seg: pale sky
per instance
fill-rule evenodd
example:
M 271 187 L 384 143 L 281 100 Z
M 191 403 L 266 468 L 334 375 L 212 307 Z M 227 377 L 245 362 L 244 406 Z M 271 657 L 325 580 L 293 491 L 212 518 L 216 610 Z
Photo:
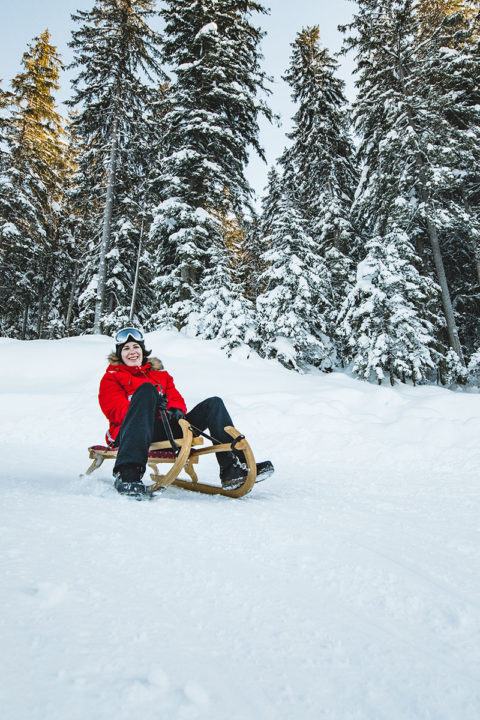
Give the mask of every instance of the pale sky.
M 254 16 L 253 21 L 268 31 L 262 45 L 265 71 L 274 78 L 269 104 L 273 111 L 281 116 L 282 126 L 278 128 L 261 121 L 261 139 L 269 166 L 282 152 L 286 142 L 285 134 L 290 128 L 290 118 L 296 110 L 290 100 L 290 88 L 281 78 L 289 64 L 290 44 L 302 27 L 319 24 L 321 44 L 329 49 L 332 54 L 340 49 L 343 37 L 336 27 L 351 20 L 356 6 L 353 0 L 264 0 L 264 5 L 270 8 L 270 16 Z M 67 46 L 73 26 L 70 15 L 78 9 L 88 10 L 94 5 L 92 0 L 12 0 L 2 8 L 2 22 L 0 26 L 0 76 L 3 80 L 2 87 L 6 90 L 10 81 L 20 69 L 21 58 L 29 42 L 48 28 L 65 64 L 72 60 L 71 50 Z M 265 186 L 268 168 L 260 159 L 252 158 L 247 171 L 248 180 L 260 196 Z M 354 86 L 352 77 L 353 59 L 341 57 L 339 74 L 345 80 L 347 96 L 350 100 L 354 94 Z M 61 80 L 62 86 L 57 96 L 61 103 L 71 94 L 68 76 L 64 73 Z

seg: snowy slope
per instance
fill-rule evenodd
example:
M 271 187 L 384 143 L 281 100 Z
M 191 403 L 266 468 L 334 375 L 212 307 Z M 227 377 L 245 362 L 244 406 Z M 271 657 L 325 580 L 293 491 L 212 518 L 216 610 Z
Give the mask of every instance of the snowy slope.
M 271 458 L 277 474 L 241 500 L 197 495 L 174 488 L 143 504 L 116 494 L 111 485 L 111 464 L 106 462 L 92 477 L 78 477 L 88 466 L 86 446 L 103 440 L 106 424 L 97 404 L 97 388 L 113 343 L 105 336 L 29 342 L 0 339 L 1 465 L 0 707 L 7 720 L 194 720 L 426 719 L 473 720 L 480 718 L 480 556 L 479 479 L 480 395 L 426 387 L 383 388 L 356 381 L 340 373 L 299 375 L 257 358 L 226 358 L 215 345 L 171 332 L 155 332 L 148 343 L 170 371 L 190 407 L 207 395 L 221 395 L 260 459 Z M 215 459 L 208 457 L 198 465 L 204 479 L 215 477 Z

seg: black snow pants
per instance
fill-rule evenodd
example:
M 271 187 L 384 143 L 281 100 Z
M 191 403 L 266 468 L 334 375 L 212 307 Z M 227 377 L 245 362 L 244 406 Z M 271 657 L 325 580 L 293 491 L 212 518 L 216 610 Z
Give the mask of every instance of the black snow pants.
M 130 406 L 121 426 L 117 441 L 119 448 L 114 469 L 114 473 L 125 464 L 133 464 L 140 465 L 145 469 L 148 456 L 148 449 L 151 443 L 167 439 L 163 424 L 159 414 L 160 397 L 157 388 L 149 383 L 144 383 L 136 390 L 131 399 Z M 208 428 L 210 435 L 220 442 L 229 442 L 233 439 L 224 431 L 224 427 L 233 423 L 222 399 L 218 397 L 210 397 L 197 405 L 185 415 L 186 420 L 203 432 Z M 215 454 L 222 472 L 235 462 L 234 455 L 223 452 Z M 174 438 L 182 438 L 182 432 L 177 422 L 170 422 Z

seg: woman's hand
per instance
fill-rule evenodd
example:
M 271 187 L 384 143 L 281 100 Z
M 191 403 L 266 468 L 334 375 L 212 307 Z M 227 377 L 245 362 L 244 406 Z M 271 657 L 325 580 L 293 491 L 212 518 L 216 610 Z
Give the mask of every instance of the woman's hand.
M 185 416 L 182 410 L 178 408 L 169 408 L 167 412 L 168 417 L 170 421 L 174 422 L 178 422 L 181 419 L 185 417 Z

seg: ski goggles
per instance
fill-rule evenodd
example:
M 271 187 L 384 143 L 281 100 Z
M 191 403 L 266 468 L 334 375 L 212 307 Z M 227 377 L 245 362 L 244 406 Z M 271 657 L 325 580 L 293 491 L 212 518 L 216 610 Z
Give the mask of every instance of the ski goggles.
M 127 327 L 120 330 L 116 333 L 115 338 L 115 343 L 118 345 L 126 342 L 129 337 L 134 341 L 140 342 L 144 342 L 144 335 L 139 329 Z

